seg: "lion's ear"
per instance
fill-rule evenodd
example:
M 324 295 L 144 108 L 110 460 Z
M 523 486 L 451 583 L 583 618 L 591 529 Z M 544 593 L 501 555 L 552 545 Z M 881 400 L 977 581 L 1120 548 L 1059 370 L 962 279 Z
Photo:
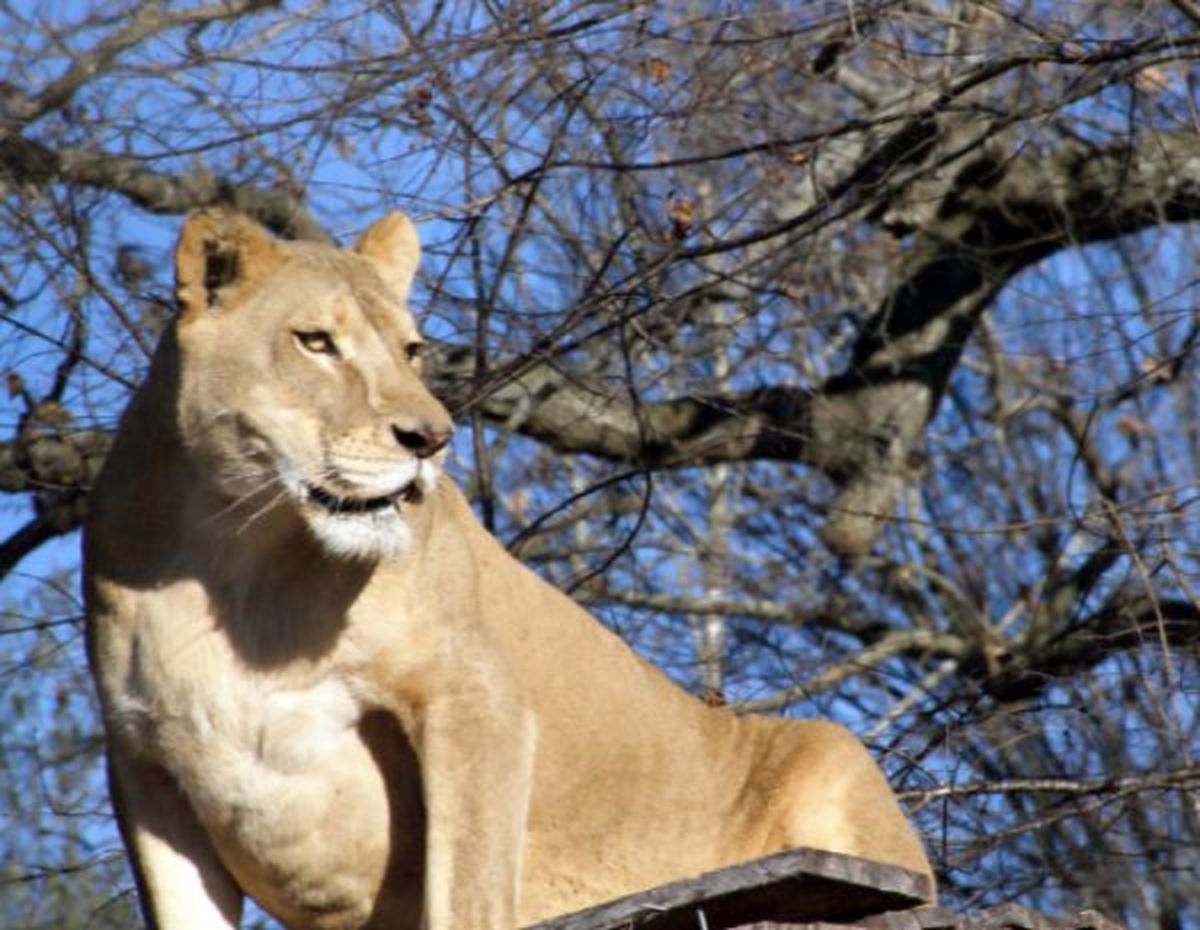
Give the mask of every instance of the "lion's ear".
M 215 207 L 192 212 L 185 222 L 175 251 L 176 273 L 176 294 L 182 316 L 207 310 L 218 310 L 236 304 L 243 295 L 283 262 L 281 250 L 269 232 L 249 217 L 229 208 Z
M 357 253 L 372 259 L 384 280 L 400 299 L 406 301 L 420 260 L 420 244 L 415 226 L 404 213 L 393 212 L 380 219 L 364 232 L 353 248 Z

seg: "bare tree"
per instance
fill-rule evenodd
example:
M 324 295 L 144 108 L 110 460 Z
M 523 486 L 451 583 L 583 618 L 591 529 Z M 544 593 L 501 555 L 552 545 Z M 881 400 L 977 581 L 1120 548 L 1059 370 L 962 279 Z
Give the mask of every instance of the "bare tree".
M 1200 642 L 1200 453 L 1196 231 L 1200 194 L 1196 96 L 1200 9 L 1192 0 L 1051 3 L 1040 0 L 851 0 L 789 4 L 575 0 L 502 4 L 449 0 L 423 4 L 166 0 L 53 7 L 5 3 L 0 58 L 0 359 L 9 391 L 0 415 L 0 489 L 7 493 L 0 561 L 7 599 L 0 639 L 0 692 L 16 725 L 0 741 L 9 789 L 2 921 L 14 926 L 124 923 L 114 842 L 97 791 L 94 720 L 85 698 L 64 538 L 75 531 L 117 415 L 171 309 L 169 247 L 179 214 L 206 203 L 234 203 L 285 236 L 345 239 L 386 208 L 401 207 L 423 220 L 426 256 L 418 302 L 435 349 L 433 382 L 458 416 L 457 468 L 485 522 L 511 547 L 688 685 L 743 708 L 834 715 L 870 738 L 925 828 L 952 903 L 1018 900 L 1047 908 L 1097 906 L 1140 927 L 1180 928 L 1197 919 Z

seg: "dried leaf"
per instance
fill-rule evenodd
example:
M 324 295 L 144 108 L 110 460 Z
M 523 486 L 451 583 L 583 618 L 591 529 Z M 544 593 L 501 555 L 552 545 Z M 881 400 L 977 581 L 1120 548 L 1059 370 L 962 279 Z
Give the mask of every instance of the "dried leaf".
M 660 58 L 655 57 L 649 59 L 644 62 L 644 69 L 647 74 L 654 83 L 660 85 L 666 84 L 669 80 L 671 76 L 671 67 L 668 62 Z
M 1118 417 L 1115 423 L 1116 427 L 1133 446 L 1138 446 L 1143 438 L 1152 438 L 1155 434 L 1154 428 L 1144 420 L 1130 415 L 1126 414 Z
M 422 83 L 407 89 L 404 110 L 409 118 L 419 125 L 424 126 L 432 123 L 433 119 L 429 112 L 429 106 L 433 99 L 435 93 L 430 85 Z
M 1161 383 L 1169 383 L 1172 379 L 1172 367 L 1170 362 L 1152 356 L 1148 356 L 1142 359 L 1139 366 L 1143 374 L 1147 379 Z
M 695 207 L 693 201 L 686 196 L 672 193 L 668 197 L 666 205 L 666 213 L 671 225 L 672 234 L 677 238 L 681 239 L 687 236 L 691 230 L 695 219 Z
M 1136 89 L 1148 94 L 1156 95 L 1170 89 L 1172 85 L 1172 77 L 1170 73 L 1158 66 L 1148 66 L 1135 73 L 1133 77 L 1133 83 Z

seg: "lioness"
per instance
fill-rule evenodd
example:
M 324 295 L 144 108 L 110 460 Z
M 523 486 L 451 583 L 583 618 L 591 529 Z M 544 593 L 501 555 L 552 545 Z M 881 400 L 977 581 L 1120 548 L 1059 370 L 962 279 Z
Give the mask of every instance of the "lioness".
M 188 218 L 175 253 L 179 315 L 163 336 L 148 377 L 127 411 L 91 499 L 85 553 L 89 648 L 107 726 L 112 794 L 149 923 L 164 930 L 233 928 L 247 894 L 291 928 L 505 930 L 636 890 L 799 844 L 844 852 L 929 872 L 928 861 L 879 769 L 853 735 L 833 724 L 738 716 L 691 698 L 563 595 L 514 561 L 477 523 L 460 492 L 440 473 L 452 420 L 421 382 L 421 338 L 405 304 L 420 252 L 413 224 L 397 213 L 373 225 L 352 250 L 279 241 L 245 216 L 215 208 Z

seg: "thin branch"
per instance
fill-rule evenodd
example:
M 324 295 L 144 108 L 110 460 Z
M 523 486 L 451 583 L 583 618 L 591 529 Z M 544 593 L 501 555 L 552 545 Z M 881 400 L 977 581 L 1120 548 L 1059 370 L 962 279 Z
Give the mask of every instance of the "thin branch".
M 762 713 L 779 711 L 813 695 L 836 686 L 846 679 L 870 669 L 897 655 L 912 652 L 948 656 L 959 660 L 968 653 L 970 645 L 957 636 L 924 630 L 896 630 L 885 635 L 876 642 L 862 649 L 846 660 L 829 667 L 813 678 L 764 699 L 736 703 L 733 708 L 740 713 Z
M 1200 5 L 1192 0 L 1168 0 L 1171 4 L 1191 21 L 1195 26 L 1200 27 Z
M 1189 766 L 1168 771 L 1114 778 L 1092 778 L 1088 777 L 1068 778 L 1036 777 L 946 785 L 925 789 L 912 789 L 896 792 L 901 799 L 923 805 L 933 800 L 981 795 L 1035 792 L 1074 795 L 1103 795 L 1158 790 L 1189 789 L 1200 786 L 1200 766 Z
M 61 110 L 85 84 L 105 73 L 120 54 L 155 35 L 170 29 L 232 19 L 270 7 L 280 6 L 280 0 L 226 0 L 218 3 L 172 11 L 161 2 L 139 3 L 123 21 L 120 27 L 94 45 L 90 50 L 75 55 L 69 68 L 30 98 L 23 101 L 9 98 L 5 104 L 20 123 L 29 123 L 50 112 Z
M 39 514 L 25 523 L 0 544 L 0 579 L 4 578 L 23 558 L 31 553 L 44 543 L 61 534 L 62 528 L 48 514 Z

